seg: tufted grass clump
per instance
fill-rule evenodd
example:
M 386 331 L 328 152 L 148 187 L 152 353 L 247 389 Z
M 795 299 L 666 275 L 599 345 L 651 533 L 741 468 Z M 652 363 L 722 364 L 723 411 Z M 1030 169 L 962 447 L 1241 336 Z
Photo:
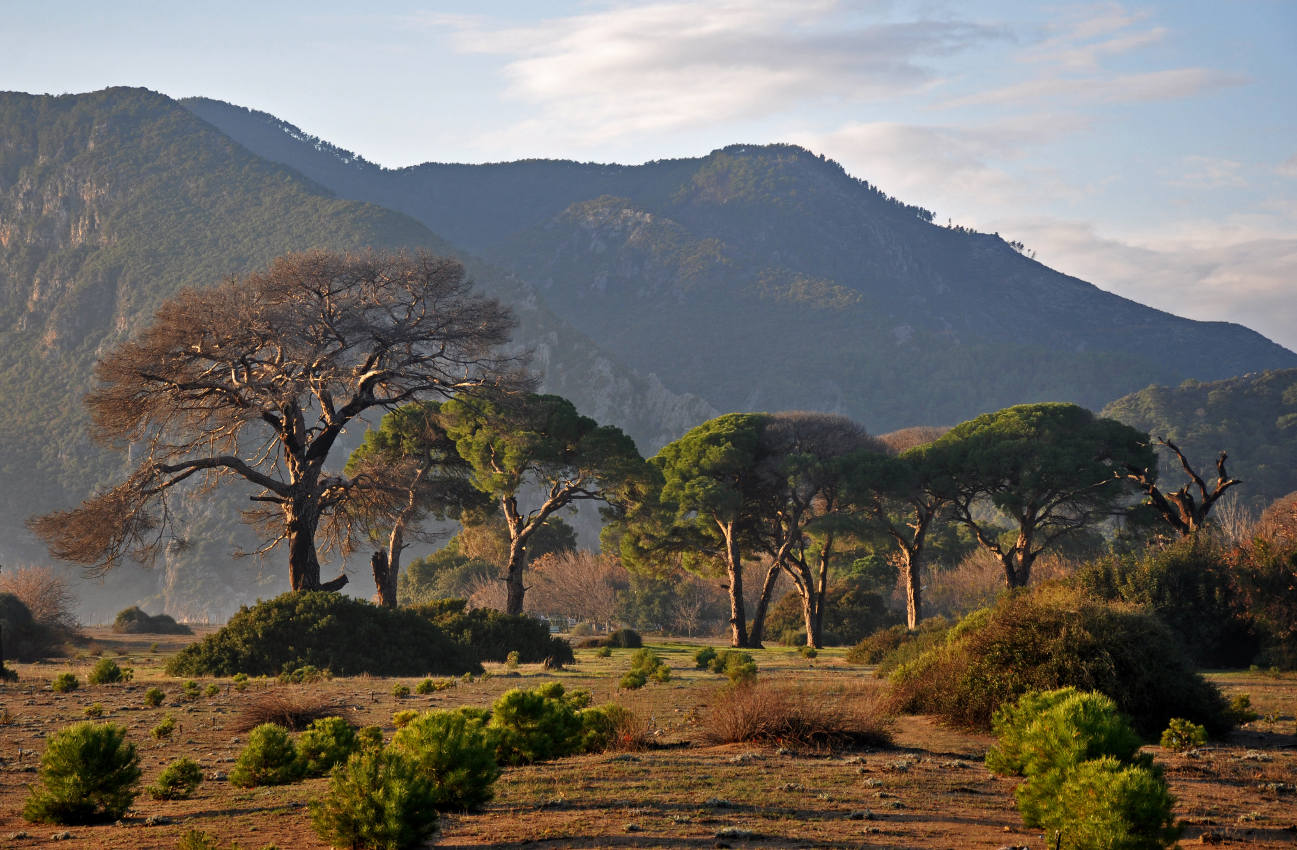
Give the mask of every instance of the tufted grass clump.
M 182 757 L 171 762 L 160 774 L 155 784 L 147 789 L 150 796 L 156 800 L 176 800 L 189 799 L 203 780 L 200 766 L 190 758 Z
M 120 818 L 134 801 L 140 776 L 139 758 L 134 745 L 126 741 L 125 726 L 84 722 L 65 728 L 52 736 L 42 757 L 39 774 L 41 786 L 33 788 L 21 814 L 27 821 L 60 824 L 85 824 L 114 821 Z
M 430 711 L 417 716 L 395 733 L 389 748 L 410 760 L 422 774 L 431 778 L 433 785 L 433 805 L 441 811 L 469 811 L 479 809 L 494 796 L 494 784 L 502 772 L 495 756 L 498 744 L 496 731 L 488 727 L 482 712 L 471 708 L 449 711 Z
M 631 657 L 630 667 L 620 680 L 619 687 L 629 690 L 641 688 L 651 679 L 658 682 L 667 682 L 670 678 L 670 667 L 657 656 L 651 649 L 642 648 L 634 652 Z
M 320 838 L 335 847 L 395 850 L 420 846 L 436 831 L 439 822 L 434 781 L 409 757 L 391 748 L 365 748 L 356 752 L 343 764 L 333 769 L 327 793 L 310 804 L 311 823 Z
M 334 766 L 343 762 L 359 747 L 354 727 L 342 717 L 330 716 L 316 719 L 299 734 L 296 743 L 297 756 L 301 775 L 308 777 L 322 776 L 329 772 Z
M 92 669 L 87 678 L 91 685 L 98 685 L 124 682 L 132 679 L 133 671 L 129 668 L 122 669 L 114 660 L 107 658 L 101 658 Z
M 301 767 L 294 742 L 289 732 L 285 727 L 272 723 L 267 723 L 256 727 L 249 734 L 248 743 L 238 757 L 229 775 L 230 783 L 238 787 L 254 787 L 289 784 L 301 777 Z

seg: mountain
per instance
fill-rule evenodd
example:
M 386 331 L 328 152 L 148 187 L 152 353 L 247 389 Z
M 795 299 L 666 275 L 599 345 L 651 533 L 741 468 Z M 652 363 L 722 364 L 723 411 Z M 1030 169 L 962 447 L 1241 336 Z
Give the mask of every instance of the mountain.
M 656 375 L 672 390 L 699 395 L 719 410 L 804 408 L 846 413 L 879 432 L 909 425 L 955 423 L 981 412 L 1031 400 L 1071 400 L 1093 408 L 1148 384 L 1175 384 L 1185 379 L 1216 380 L 1251 371 L 1297 366 L 1297 355 L 1234 323 L 1192 321 L 1140 305 L 1037 263 L 996 235 L 934 225 L 932 213 L 896 200 L 824 158 L 790 145 L 735 145 L 701 157 L 628 166 L 537 160 L 481 165 L 427 164 L 388 171 L 314 137 L 275 117 L 213 100 L 191 99 L 184 105 L 258 154 L 291 167 L 344 196 L 399 210 L 529 282 L 547 306 L 634 369 Z
M 1233 491 L 1248 506 L 1258 512 L 1274 500 L 1297 490 L 1297 368 L 1256 373 L 1214 382 L 1185 381 L 1178 386 L 1151 386 L 1117 400 L 1103 408 L 1103 415 L 1173 441 L 1184 451 L 1198 473 L 1210 483 L 1215 479 L 1215 461 L 1221 450 L 1229 453 L 1227 468 L 1230 475 L 1244 482 Z M 1175 490 L 1185 479 L 1175 459 L 1163 456 L 1162 477 Z
M 44 551 L 22 527 L 26 516 L 71 505 L 123 474 L 124 458 L 90 443 L 81 398 L 89 388 L 95 358 L 141 326 L 162 300 L 184 286 L 204 286 L 263 267 L 280 253 L 315 248 L 429 251 L 460 256 L 480 289 L 513 306 L 521 324 L 514 341 L 532 350 L 548 391 L 564 394 L 599 421 L 620 425 L 651 449 L 716 412 L 698 399 L 670 392 L 657 381 L 630 371 L 544 307 L 526 282 L 451 245 L 409 215 L 341 197 L 295 171 L 257 156 L 176 102 L 146 90 L 118 88 L 73 97 L 0 93 L 0 404 L 0 524 L 3 562 L 44 559 Z M 277 560 L 262 569 L 229 563 L 231 524 L 247 493 L 194 501 L 187 508 L 191 545 L 172 547 L 159 572 L 114 571 L 91 617 L 116 613 L 103 607 L 152 595 L 177 617 L 222 616 L 242 602 L 273 591 L 282 582 Z

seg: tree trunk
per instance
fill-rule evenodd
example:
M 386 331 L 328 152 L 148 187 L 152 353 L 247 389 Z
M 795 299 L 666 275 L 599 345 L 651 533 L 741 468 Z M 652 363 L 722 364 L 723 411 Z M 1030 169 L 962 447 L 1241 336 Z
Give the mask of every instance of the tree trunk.
M 507 590 L 506 614 L 513 615 L 519 615 L 523 614 L 525 589 L 523 578 L 527 560 L 525 539 L 516 537 L 511 540 L 505 578 Z
M 912 632 L 917 631 L 918 625 L 922 619 L 922 611 L 921 564 L 919 551 L 913 551 L 908 547 L 902 546 L 900 550 L 902 561 L 902 570 L 905 582 L 907 622 L 907 629 Z
M 314 537 L 319 515 L 315 512 L 302 509 L 295 512 L 287 521 L 287 532 L 289 548 L 289 564 L 291 588 L 295 591 L 320 589 L 320 569 Z
M 1032 566 L 1037 554 L 1031 550 L 1030 540 L 1020 536 L 1015 543 L 1014 547 L 1003 554 L 1001 560 L 1005 570 L 1007 587 L 1011 589 L 1025 587 L 1029 584 Z
M 748 636 L 748 644 L 750 648 L 762 648 L 765 621 L 773 588 L 778 576 L 779 565 L 776 561 L 769 569 L 763 583 L 762 592 L 758 600 L 756 609 L 752 618 Z
M 731 646 L 737 648 L 747 648 L 749 644 L 743 593 L 741 554 L 734 536 L 733 527 L 721 527 L 726 543 L 726 563 L 731 612 L 730 622 L 731 630 Z
M 377 593 L 377 604 L 383 607 L 393 608 L 397 607 L 397 572 L 392 567 L 386 551 L 381 549 L 374 552 L 371 558 L 371 566 Z

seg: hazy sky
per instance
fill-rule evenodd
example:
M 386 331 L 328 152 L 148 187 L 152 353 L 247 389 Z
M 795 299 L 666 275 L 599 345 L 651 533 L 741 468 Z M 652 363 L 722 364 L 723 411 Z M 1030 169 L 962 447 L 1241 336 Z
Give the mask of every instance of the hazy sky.
M 895 2 L 860 0 L 717 0 L 713 2 L 274 2 L 203 4 L 10 1 L 0 31 L 0 88 L 32 92 L 80 92 L 115 85 L 142 85 L 173 96 L 204 95 L 264 110 L 383 165 L 546 157 L 631 163 L 704 153 L 730 143 L 794 142 L 839 160 L 849 172 L 947 219 L 1025 242 L 1044 263 L 1129 297 L 1194 318 L 1238 320 L 1297 350 L 1297 3 L 1292 0 L 1175 0 L 1125 3 Z

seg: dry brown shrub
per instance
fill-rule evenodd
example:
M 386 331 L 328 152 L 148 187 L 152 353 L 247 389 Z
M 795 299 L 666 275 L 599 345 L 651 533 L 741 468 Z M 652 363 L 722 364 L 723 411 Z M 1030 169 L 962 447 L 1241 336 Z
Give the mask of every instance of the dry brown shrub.
M 616 616 L 619 596 L 629 585 L 629 575 L 618 559 L 582 549 L 581 551 L 544 554 L 531 565 L 531 583 L 525 600 L 528 613 L 568 616 L 578 621 L 602 624 L 609 629 Z
M 891 719 L 876 691 L 861 688 L 849 690 L 780 685 L 759 681 L 754 683 L 725 687 L 719 690 L 700 719 L 702 740 L 710 744 L 745 742 L 802 749 L 832 749 L 892 746 Z
M 996 556 L 981 546 L 969 553 L 954 569 L 932 571 L 924 596 L 924 616 L 946 615 L 957 619 L 967 612 L 993 604 L 1006 586 L 1004 569 Z M 1049 581 L 1066 577 L 1075 571 L 1077 563 L 1069 557 L 1053 553 L 1044 553 L 1033 564 L 1030 584 L 1034 586 Z
M 234 724 L 235 731 L 246 732 L 265 723 L 275 723 L 294 731 L 301 730 L 317 719 L 328 716 L 339 716 L 344 712 L 316 694 L 296 689 L 274 689 L 253 696 L 249 702 L 241 708 Z
M 1297 544 L 1297 492 L 1292 492 L 1276 500 L 1267 507 L 1256 522 L 1252 530 L 1252 536 L 1274 547 L 1283 548 Z
M 907 428 L 901 429 L 881 435 L 877 439 L 893 452 L 898 454 L 912 448 L 933 442 L 951 430 L 950 426 L 914 426 Z
M 75 632 L 79 626 L 74 613 L 77 600 L 65 581 L 57 575 L 52 568 L 29 566 L 0 572 L 0 592 L 15 594 L 26 606 L 35 621 L 50 628 L 69 633 Z

